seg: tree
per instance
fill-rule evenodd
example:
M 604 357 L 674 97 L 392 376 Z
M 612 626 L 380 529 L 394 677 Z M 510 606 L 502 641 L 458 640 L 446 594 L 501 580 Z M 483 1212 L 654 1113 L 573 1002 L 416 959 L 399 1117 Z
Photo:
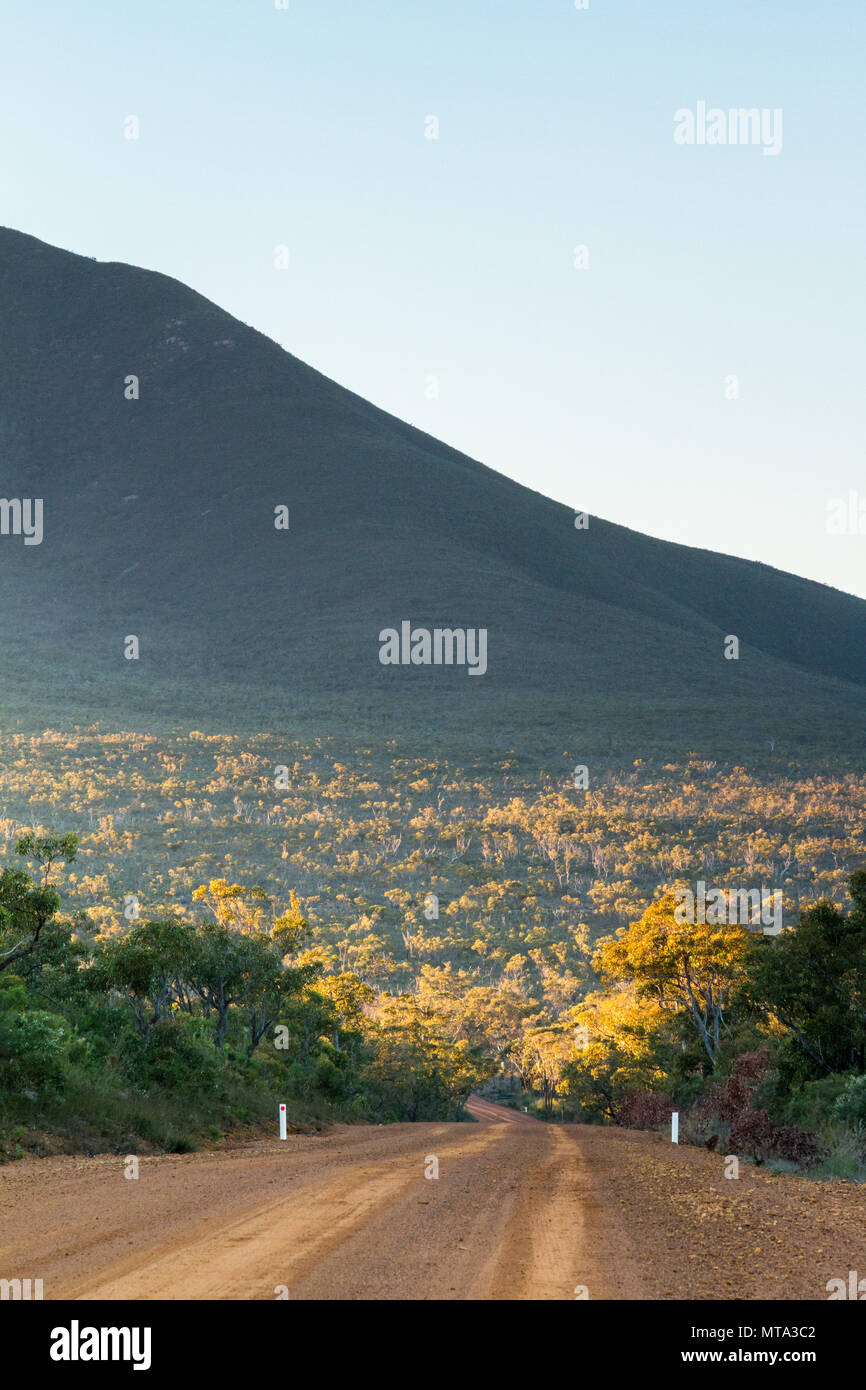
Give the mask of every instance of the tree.
M 232 1006 L 242 1006 L 246 1013 L 247 1053 L 250 1057 L 264 1035 L 279 1018 L 281 1007 L 290 996 L 297 995 L 319 971 L 315 964 L 288 969 L 283 962 L 297 951 L 309 929 L 293 893 L 288 911 L 269 923 L 268 914 L 269 898 L 262 888 L 247 889 L 222 879 L 214 879 L 194 891 L 193 900 L 205 902 L 214 919 L 200 927 L 196 935 L 196 948 L 191 968 L 191 983 L 207 1011 L 216 1013 L 215 1042 L 221 1051 L 227 1034 Z
M 751 935 L 740 925 L 678 922 L 675 915 L 676 901 L 670 893 L 648 908 L 639 921 L 632 923 L 625 932 L 602 944 L 594 964 L 601 974 L 609 980 L 633 982 L 638 995 L 655 999 L 662 1008 L 685 1011 L 698 1034 L 710 1064 L 715 1067 L 722 1041 L 722 1033 L 732 1036 L 727 1015 L 744 980 Z
M 217 921 L 207 923 L 199 928 L 196 935 L 196 951 L 190 967 L 190 978 L 192 986 L 203 1003 L 206 1013 L 216 1012 L 215 1044 L 222 1051 L 228 1030 L 230 1008 L 244 999 L 249 963 L 249 939 Z
M 469 973 L 460 970 L 454 971 L 450 964 L 443 967 L 422 966 L 417 987 L 417 997 L 420 1005 L 436 1017 L 443 1032 L 452 1041 L 465 1040 L 471 1047 L 479 1047 L 494 1057 L 501 1066 L 510 1058 L 521 1033 L 522 1020 L 533 1012 L 534 1004 L 509 987 L 478 985 Z
M 534 1015 L 525 1022 L 512 1054 L 522 1077 L 524 1086 L 540 1093 L 545 1111 L 549 1112 L 563 1077 L 564 1070 L 573 1053 L 573 1042 L 570 1030 L 566 1024 L 545 1022 L 541 1015 Z
M 191 1013 L 184 986 L 193 972 L 197 942 L 194 927 L 175 918 L 166 918 L 137 924 L 120 940 L 108 943 L 87 975 L 88 986 L 95 991 L 114 990 L 123 997 L 131 1009 L 137 1030 L 146 1047 L 153 1026 L 169 1017 L 173 1002 L 184 1003 Z
M 849 890 L 854 909 L 846 916 L 831 901 L 823 900 L 801 913 L 798 925 L 774 938 L 756 938 L 744 994 L 756 1012 L 782 1023 L 788 1035 L 781 1051 L 781 1066 L 788 1079 L 803 1080 L 846 1071 L 866 1072 L 866 870 L 851 875 Z
M 365 1075 L 375 1110 L 381 1105 L 385 1117 L 412 1121 L 451 1118 L 457 1119 L 469 1094 L 489 1077 L 493 1066 L 465 1041 L 449 1042 L 437 1028 L 436 1020 L 409 996 L 393 996 L 382 1000 L 379 1018 L 371 1036 L 374 1055 Z
M 50 884 L 52 867 L 60 860 L 68 864 L 75 860 L 78 842 L 76 835 L 40 837 L 29 831 L 16 842 L 16 851 L 20 856 L 34 859 L 42 871 L 37 881 L 23 869 L 5 869 L 0 875 L 0 971 L 10 968 L 37 950 L 46 926 L 54 917 L 60 905 L 59 895 Z
M 40 1089 L 62 1089 L 74 1030 L 62 1016 L 31 1008 L 23 980 L 14 975 L 5 975 L 0 983 L 0 1063 L 4 1077 L 4 1085 L 19 1091 L 31 1086 Z
M 283 956 L 288 951 L 289 938 L 281 933 L 278 941 L 276 931 L 272 937 L 260 933 L 245 939 L 242 955 L 244 975 L 243 1000 L 246 1013 L 248 1038 L 247 1055 L 251 1056 L 260 1041 L 279 1019 L 285 1002 L 298 996 L 319 972 L 319 967 L 313 963 L 289 969 L 284 965 Z
M 561 1091 L 590 1115 L 601 1115 L 616 1121 L 623 1097 L 630 1091 L 660 1091 L 666 1086 L 675 1054 L 675 1041 L 671 1035 L 674 1016 L 655 999 L 637 994 L 634 984 L 621 984 L 608 993 L 594 992 L 569 1012 L 568 1017 L 574 1027 L 576 1049 L 564 1069 Z
M 295 892 L 290 892 L 290 905 L 286 912 L 276 919 L 270 933 L 271 939 L 280 946 L 283 956 L 294 956 L 298 950 L 309 938 L 310 931 L 308 922 L 302 913 Z
M 193 891 L 193 902 L 203 901 L 219 926 L 240 931 L 261 930 L 266 924 L 266 906 L 269 900 L 263 888 L 257 887 L 248 889 L 238 884 L 230 884 L 226 879 L 213 879 Z

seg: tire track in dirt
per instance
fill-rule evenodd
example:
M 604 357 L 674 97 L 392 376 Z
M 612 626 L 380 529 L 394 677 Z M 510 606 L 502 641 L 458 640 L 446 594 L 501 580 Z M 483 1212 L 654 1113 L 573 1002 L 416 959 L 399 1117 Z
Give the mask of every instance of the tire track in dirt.
M 287 1141 L 259 1140 L 227 1151 L 140 1158 L 138 1180 L 124 1179 L 124 1157 L 30 1159 L 0 1167 L 0 1271 L 37 1268 L 45 1283 L 45 1298 L 77 1297 L 104 1272 L 127 1273 L 181 1246 L 216 1234 L 225 1223 L 279 1202 L 287 1194 L 369 1165 L 414 1157 L 422 1140 L 419 1130 L 427 1130 L 427 1142 L 447 1143 L 471 1129 L 465 1125 L 336 1126 L 324 1136 L 290 1135 Z
M 303 1271 L 325 1260 L 331 1251 L 341 1249 L 357 1228 L 368 1226 L 380 1210 L 392 1211 L 405 1190 L 418 1188 L 423 1181 L 424 1152 L 394 1158 L 387 1154 L 376 1164 L 353 1165 L 349 1174 L 319 1184 L 315 1174 L 288 1198 L 283 1197 L 194 1241 L 185 1242 L 155 1259 L 123 1275 L 115 1275 L 81 1289 L 76 1297 L 92 1299 L 274 1299 L 278 1288 L 284 1286 L 292 1297 Z M 435 1136 L 438 1149 L 450 1158 L 452 1151 L 473 1161 L 476 1151 L 486 1146 L 486 1135 L 473 1134 L 469 1126 L 460 1125 L 457 1134 Z
M 500 1246 L 523 1170 L 535 1157 L 544 1128 L 531 1120 L 516 1130 L 513 1125 L 525 1119 L 506 1112 L 483 1112 L 473 1099 L 469 1108 L 478 1118 L 479 1144 L 438 1153 L 433 1145 L 428 1153 L 439 1158 L 439 1178 L 408 1186 L 394 1203 L 383 1209 L 328 1257 L 301 1271 L 291 1295 L 302 1299 L 461 1300 L 472 1298 L 479 1273 Z
M 0 1167 L 0 1278 L 42 1278 L 46 1299 L 274 1299 L 280 1286 L 297 1300 L 574 1300 L 585 1287 L 589 1299 L 827 1299 L 827 1279 L 866 1274 L 866 1188 L 837 1181 L 818 1183 L 741 1164 L 737 1180 L 727 1180 L 724 1156 L 663 1142 L 659 1135 L 592 1126 L 546 1124 L 475 1097 L 468 1107 L 477 1123 L 334 1127 L 325 1135 L 262 1140 L 228 1151 L 141 1159 L 139 1180 L 123 1179 L 124 1157 L 30 1159 Z M 439 1177 L 424 1176 L 435 1156 Z
M 634 1258 L 629 1238 L 618 1222 L 612 1229 L 608 1213 L 601 1210 L 595 1195 L 592 1176 L 576 1145 L 570 1128 L 538 1124 L 543 1143 L 537 1164 L 522 1175 L 516 1199 L 497 1254 L 478 1280 L 472 1297 L 499 1300 L 546 1300 L 618 1298 L 638 1299 L 644 1296 L 639 1261 Z

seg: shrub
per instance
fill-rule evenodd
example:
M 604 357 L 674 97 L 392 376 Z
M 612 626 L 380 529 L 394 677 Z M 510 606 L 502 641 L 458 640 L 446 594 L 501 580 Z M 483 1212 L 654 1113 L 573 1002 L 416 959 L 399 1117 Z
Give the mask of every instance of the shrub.
M 747 1109 L 740 1113 L 731 1126 L 729 1144 L 734 1151 L 748 1154 L 760 1161 L 770 1158 L 778 1158 L 805 1165 L 817 1159 L 819 1147 L 815 1136 L 795 1126 L 783 1126 L 774 1122 L 766 1111 Z
M 3 1068 L 3 1084 L 11 1089 L 22 1089 L 28 1087 L 62 1089 L 67 1069 L 71 1039 L 71 1028 L 62 1017 L 43 1011 L 4 1014 L 0 1023 L 0 1058 L 6 1064 Z
M 849 1076 L 833 1107 L 833 1117 L 846 1124 L 855 1125 L 866 1123 L 866 1075 Z
M 616 1123 L 624 1127 L 639 1129 L 650 1129 L 658 1125 L 669 1123 L 674 1105 L 669 1095 L 642 1091 L 629 1091 L 624 1096 L 619 1108 Z
M 769 1051 L 765 1047 L 751 1052 L 742 1053 L 734 1060 L 728 1077 L 712 1085 L 705 1098 L 696 1108 L 696 1118 L 703 1120 L 711 1117 L 734 1124 L 742 1113 L 752 1110 L 752 1101 L 754 1093 L 772 1067 Z
M 130 1049 L 127 1055 L 130 1073 L 141 1083 L 176 1090 L 195 1090 L 198 1095 L 216 1089 L 222 1067 L 221 1060 L 210 1042 L 206 1022 L 183 1015 L 162 1021 L 152 1027 L 146 1049 L 137 1038 L 130 1038 Z
M 810 1130 L 817 1130 L 839 1118 L 835 1104 L 851 1079 L 848 1074 L 835 1074 L 807 1082 L 792 1094 L 783 1095 L 781 1086 L 775 1087 L 769 1099 L 771 1110 L 783 1120 Z
M 820 1145 L 816 1136 L 796 1126 L 778 1126 L 774 1132 L 772 1144 L 772 1156 L 792 1161 L 802 1166 L 813 1163 L 819 1155 Z
M 834 1133 L 830 1136 L 826 1152 L 823 1156 L 820 1172 L 821 1177 L 842 1179 L 862 1182 L 866 1177 L 866 1151 L 864 1151 L 864 1134 L 847 1128 Z
M 776 1127 L 766 1111 L 746 1109 L 740 1112 L 731 1125 L 729 1144 L 734 1151 L 743 1152 L 760 1159 L 768 1158 L 772 1145 L 773 1134 Z

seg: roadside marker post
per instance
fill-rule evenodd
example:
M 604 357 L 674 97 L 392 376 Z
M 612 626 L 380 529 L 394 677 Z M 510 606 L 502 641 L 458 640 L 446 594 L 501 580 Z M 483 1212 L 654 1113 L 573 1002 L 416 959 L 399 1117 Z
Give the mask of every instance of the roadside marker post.
M 678 1145 L 679 1112 L 672 1112 L 671 1131 L 671 1142 Z
M 286 1105 L 282 1102 L 279 1107 L 279 1115 L 280 1137 L 281 1141 L 287 1139 L 286 1125 Z

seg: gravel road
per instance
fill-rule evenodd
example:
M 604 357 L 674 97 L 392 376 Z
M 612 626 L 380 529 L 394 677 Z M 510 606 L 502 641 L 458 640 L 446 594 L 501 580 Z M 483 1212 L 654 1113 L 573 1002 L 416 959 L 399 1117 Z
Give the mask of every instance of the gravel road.
M 139 1177 L 127 1179 L 123 1157 L 28 1159 L 0 1167 L 0 1278 L 42 1278 L 45 1299 L 252 1299 L 465 1300 L 828 1299 L 827 1280 L 866 1275 L 866 1189 L 838 1181 L 819 1184 L 741 1164 L 739 1179 L 726 1178 L 724 1156 L 668 1143 L 652 1134 L 591 1126 L 548 1125 L 474 1097 L 469 1107 L 477 1123 L 334 1127 L 324 1134 L 260 1140 L 229 1150 L 139 1158 Z

